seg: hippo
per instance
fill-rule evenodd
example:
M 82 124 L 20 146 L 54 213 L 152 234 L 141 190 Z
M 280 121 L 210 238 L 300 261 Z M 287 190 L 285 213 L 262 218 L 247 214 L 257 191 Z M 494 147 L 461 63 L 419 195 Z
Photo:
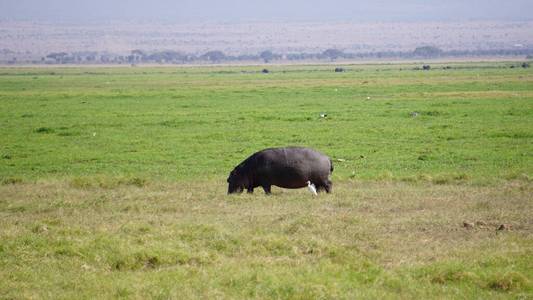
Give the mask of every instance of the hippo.
M 301 147 L 284 147 L 282 148 L 270 148 L 259 151 L 247 158 L 232 170 L 227 180 L 228 184 L 228 194 L 237 193 L 242 193 L 245 188 L 248 193 L 253 193 L 254 188 L 261 186 L 266 194 L 270 194 L 272 185 L 284 188 L 294 189 L 306 187 L 310 184 L 315 185 L 318 192 L 324 190 L 329 194 L 332 189 L 332 183 L 329 178 L 333 170 L 333 165 L 331 159 L 327 156 L 319 152 L 309 148 Z

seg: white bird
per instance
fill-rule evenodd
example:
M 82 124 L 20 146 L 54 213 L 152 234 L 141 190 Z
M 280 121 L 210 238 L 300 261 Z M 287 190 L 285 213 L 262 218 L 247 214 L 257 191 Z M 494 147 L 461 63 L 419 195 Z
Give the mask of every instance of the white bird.
M 312 194 L 317 195 L 318 195 L 314 184 L 313 184 L 309 181 L 307 181 L 308 188 L 311 192 Z

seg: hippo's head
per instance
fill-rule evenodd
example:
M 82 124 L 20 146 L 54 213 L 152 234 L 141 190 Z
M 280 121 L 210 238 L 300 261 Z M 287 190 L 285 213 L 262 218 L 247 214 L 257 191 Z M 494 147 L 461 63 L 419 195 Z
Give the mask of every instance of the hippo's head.
M 237 168 L 232 171 L 227 179 L 228 185 L 228 194 L 237 193 L 242 193 L 245 187 L 246 183 L 246 178 L 243 174 L 239 172 Z

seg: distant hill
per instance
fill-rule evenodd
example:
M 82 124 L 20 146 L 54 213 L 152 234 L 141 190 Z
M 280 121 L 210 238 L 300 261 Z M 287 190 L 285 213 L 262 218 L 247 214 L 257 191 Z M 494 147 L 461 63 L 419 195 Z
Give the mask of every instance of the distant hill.
M 230 58 L 234 56 L 259 55 L 266 50 L 283 57 L 313 53 L 321 53 L 329 49 L 337 49 L 343 52 L 352 54 L 386 52 L 411 52 L 418 48 L 421 57 L 427 56 L 424 51 L 463 51 L 516 50 L 533 48 L 533 21 L 521 22 L 489 21 L 447 22 L 391 22 L 387 23 L 365 22 L 260 22 L 228 23 L 203 22 L 183 23 L 125 22 L 99 23 L 62 23 L 6 21 L 0 23 L 0 60 L 46 60 L 48 55 L 60 53 L 83 53 L 83 56 L 93 57 L 95 52 L 123 56 L 121 61 L 133 61 L 137 58 L 127 58 L 135 50 L 150 54 L 158 51 L 161 61 L 170 56 L 186 60 L 188 55 L 200 56 L 211 51 L 219 51 Z

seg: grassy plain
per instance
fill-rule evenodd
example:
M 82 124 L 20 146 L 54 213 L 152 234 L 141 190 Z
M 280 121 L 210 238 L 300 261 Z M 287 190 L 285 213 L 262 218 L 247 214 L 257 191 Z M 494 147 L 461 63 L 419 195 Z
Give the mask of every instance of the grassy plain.
M 431 71 L 414 70 L 415 65 L 401 64 L 349 65 L 344 73 L 332 73 L 332 66 L 269 66 L 270 74 L 259 73 L 262 67 L 16 68 L 0 68 L 0 298 L 146 298 L 397 298 L 528 298 L 533 296 L 533 183 L 533 70 L 509 67 L 513 62 L 491 63 L 434 64 Z M 334 194 L 313 198 L 305 191 L 273 190 L 274 196 L 255 195 L 225 196 L 225 179 L 231 168 L 259 148 L 283 145 L 307 145 L 327 153 L 334 159 Z M 502 223 L 511 229 L 497 231 Z

